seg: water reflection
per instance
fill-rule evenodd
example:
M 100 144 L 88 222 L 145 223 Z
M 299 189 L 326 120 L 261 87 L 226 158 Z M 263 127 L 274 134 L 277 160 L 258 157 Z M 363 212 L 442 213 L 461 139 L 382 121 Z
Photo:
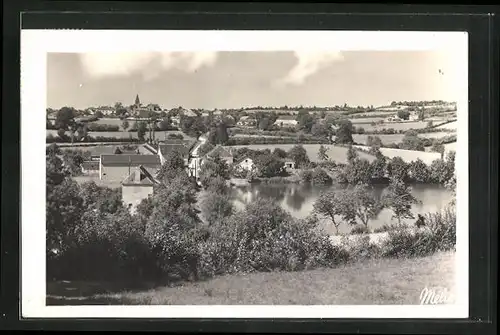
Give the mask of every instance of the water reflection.
M 324 186 L 317 186 L 297 184 L 280 184 L 276 185 L 262 184 L 253 184 L 251 185 L 239 186 L 232 188 L 231 195 L 237 208 L 243 208 L 245 204 L 260 198 L 271 199 L 278 202 L 281 206 L 295 217 L 300 218 L 304 218 L 311 214 L 313 209 L 313 205 L 321 192 L 331 189 L 340 189 L 344 187 L 340 185 Z M 438 211 L 445 208 L 449 203 L 452 196 L 451 192 L 441 186 L 435 185 L 414 185 L 412 194 L 421 202 L 413 206 L 414 215 Z M 386 209 L 381 212 L 376 219 L 370 221 L 369 226 L 373 229 L 381 226 L 385 224 L 395 223 L 397 221 L 392 218 L 392 212 Z M 372 191 L 376 198 L 380 199 L 384 192 L 385 187 L 381 186 L 376 186 Z M 339 231 L 342 233 L 348 233 L 352 227 L 341 224 Z M 325 228 L 329 231 L 334 231 L 327 224 Z

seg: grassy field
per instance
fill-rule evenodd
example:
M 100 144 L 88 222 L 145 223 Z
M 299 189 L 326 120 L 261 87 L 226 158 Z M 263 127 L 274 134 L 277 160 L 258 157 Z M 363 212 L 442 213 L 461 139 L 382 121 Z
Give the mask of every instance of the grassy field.
M 416 121 L 414 122 L 410 122 L 390 123 L 386 123 L 378 125 L 373 126 L 369 124 L 357 124 L 353 123 L 355 126 L 364 128 L 367 131 L 379 130 L 392 128 L 396 130 L 401 130 L 405 131 L 411 129 L 416 129 L 425 128 L 427 124 L 427 122 L 420 121 Z
M 457 130 L 457 121 L 453 121 L 455 122 L 452 122 L 445 124 L 441 126 L 435 127 L 438 129 L 450 129 Z
M 83 305 L 87 304 L 128 305 L 231 305 L 235 304 L 248 305 L 258 304 L 267 305 L 330 305 L 419 304 L 419 297 L 422 289 L 434 287 L 446 287 L 449 291 L 454 292 L 455 252 L 446 252 L 423 258 L 405 259 L 380 259 L 367 261 L 332 269 L 322 269 L 299 272 L 276 272 L 220 276 L 204 282 L 190 283 L 174 287 L 149 287 L 141 289 L 125 289 L 114 284 L 70 282 L 51 282 L 47 284 L 47 305 Z
M 331 145 L 324 145 L 328 150 L 327 155 L 333 160 L 339 163 L 347 163 L 347 154 L 348 148 Z M 260 145 L 255 145 L 233 146 L 230 147 L 235 149 L 245 147 L 254 150 L 263 150 L 268 149 L 272 151 L 276 148 L 282 149 L 288 152 L 292 148 L 296 145 L 292 144 L 264 144 Z M 305 144 L 301 146 L 303 146 L 307 153 L 310 160 L 316 162 L 318 161 L 318 155 L 320 144 Z M 370 161 L 374 160 L 374 156 L 370 155 L 366 153 L 360 153 L 360 157 L 366 159 Z
M 419 158 L 426 164 L 430 164 L 436 159 L 442 158 L 440 154 L 436 152 L 418 151 L 398 149 L 388 148 L 380 148 L 381 153 L 385 156 L 389 158 L 400 157 L 404 161 L 408 163 L 415 160 Z M 367 150 L 370 148 L 366 146 L 357 145 L 356 147 Z
M 368 136 L 376 136 L 381 139 L 383 144 L 400 143 L 405 135 L 403 134 L 375 134 L 371 135 L 365 134 L 353 134 L 353 140 L 357 143 L 365 145 L 367 140 Z M 426 133 L 418 134 L 419 137 L 424 138 L 433 138 L 438 139 L 447 136 L 451 135 L 453 133 L 441 132 L 434 132 L 432 133 Z
M 95 137 L 99 136 L 106 137 L 121 138 L 125 139 L 130 138 L 138 138 L 137 132 L 122 131 L 112 132 L 105 132 L 107 131 L 99 132 L 95 132 L 91 131 L 87 133 L 90 135 L 88 136 Z M 167 138 L 168 134 L 182 134 L 186 140 L 189 137 L 180 131 L 173 131 L 155 131 L 155 138 L 159 140 L 163 140 Z M 53 136 L 57 136 L 57 130 L 46 130 L 46 135 L 52 134 Z M 146 132 L 146 137 L 149 137 L 149 132 Z M 66 135 L 70 136 L 70 133 L 66 131 Z

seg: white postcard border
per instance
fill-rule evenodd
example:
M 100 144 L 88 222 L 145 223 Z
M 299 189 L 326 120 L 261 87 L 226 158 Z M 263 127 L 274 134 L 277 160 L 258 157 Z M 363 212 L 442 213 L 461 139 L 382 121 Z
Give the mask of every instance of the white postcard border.
M 468 317 L 468 200 L 468 61 L 468 36 L 465 32 L 300 31 L 170 31 L 51 30 L 21 30 L 21 164 L 22 174 L 21 248 L 22 273 L 21 286 L 21 317 L 74 318 L 130 317 L 149 318 L 464 318 Z M 450 48 L 456 51 L 454 60 L 460 68 L 457 84 L 461 92 L 457 98 L 458 117 L 457 138 L 457 148 L 465 148 L 456 152 L 457 180 L 457 237 L 456 268 L 457 286 L 456 305 L 378 306 L 196 306 L 46 306 L 45 247 L 45 127 L 47 56 L 48 52 L 95 52 L 194 51 L 227 51 L 334 50 L 339 50 L 428 50 Z M 167 39 L 169 43 L 157 43 Z

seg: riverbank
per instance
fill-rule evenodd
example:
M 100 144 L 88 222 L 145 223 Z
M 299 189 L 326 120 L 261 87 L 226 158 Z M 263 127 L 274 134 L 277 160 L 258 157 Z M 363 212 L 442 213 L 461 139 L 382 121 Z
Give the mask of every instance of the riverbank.
M 220 276 L 203 282 L 187 283 L 174 287 L 152 287 L 140 289 L 133 289 L 115 284 L 80 282 L 48 282 L 47 287 L 47 305 L 187 305 L 249 305 L 256 304 L 297 305 L 313 305 L 402 304 L 418 304 L 421 291 L 426 287 L 446 287 L 449 291 L 454 292 L 455 264 L 455 252 L 440 252 L 428 257 L 405 259 L 376 259 L 331 269 L 321 269 L 297 272 L 276 272 L 230 275 Z

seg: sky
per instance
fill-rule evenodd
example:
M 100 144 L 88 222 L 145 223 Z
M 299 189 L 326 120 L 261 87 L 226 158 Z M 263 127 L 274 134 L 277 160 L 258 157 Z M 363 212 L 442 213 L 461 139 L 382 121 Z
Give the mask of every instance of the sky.
M 336 51 L 307 53 L 290 51 L 270 52 L 176 52 L 106 53 L 48 53 L 47 58 L 47 107 L 54 108 L 69 106 L 80 109 L 104 105 L 113 106 L 117 101 L 127 105 L 133 104 L 137 93 L 143 104 L 155 103 L 166 109 L 180 106 L 187 108 L 236 108 L 254 106 L 330 106 L 347 104 L 352 106 L 387 105 L 392 101 L 435 100 L 457 101 L 459 92 L 455 89 L 457 71 L 467 71 L 454 65 L 452 53 L 445 50 L 426 51 Z

